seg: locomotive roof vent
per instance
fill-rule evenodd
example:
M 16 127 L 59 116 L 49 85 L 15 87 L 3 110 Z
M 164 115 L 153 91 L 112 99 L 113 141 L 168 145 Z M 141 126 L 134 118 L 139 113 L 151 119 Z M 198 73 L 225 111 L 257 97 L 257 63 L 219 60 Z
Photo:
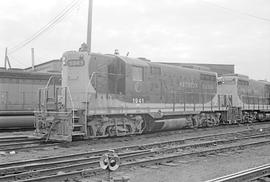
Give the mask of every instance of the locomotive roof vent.
M 210 71 L 210 68 L 204 66 L 190 65 L 180 65 L 183 67 L 193 69 L 199 70 Z
M 236 76 L 237 77 L 249 79 L 249 77 L 245 75 L 239 74 L 232 74 L 228 73 L 230 74 L 223 74 L 223 76 Z
M 138 59 L 149 62 L 150 62 L 152 61 L 148 59 L 143 57 L 138 57 Z
M 270 84 L 270 82 L 266 80 L 258 80 L 258 81 L 268 84 Z

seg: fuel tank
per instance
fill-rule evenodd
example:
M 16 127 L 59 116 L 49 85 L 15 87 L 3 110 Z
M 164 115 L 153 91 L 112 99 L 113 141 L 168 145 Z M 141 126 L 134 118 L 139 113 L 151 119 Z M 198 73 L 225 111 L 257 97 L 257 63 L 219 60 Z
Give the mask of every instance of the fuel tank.
M 16 115 L 12 115 L 14 116 L 0 116 L 0 129 L 10 129 L 27 128 L 34 128 L 34 116 L 32 115 L 20 115 L 22 116 Z
M 257 115 L 257 119 L 260 121 L 269 121 L 270 119 L 270 113 L 260 113 L 258 114 Z
M 0 116 L 21 116 L 30 115 L 34 115 L 34 112 L 32 111 L 0 111 Z
M 183 118 L 169 119 L 156 120 L 150 124 L 153 126 L 150 126 L 150 131 L 158 131 L 175 130 L 182 129 L 184 128 L 188 128 L 192 126 L 192 121 L 187 120 L 184 116 Z

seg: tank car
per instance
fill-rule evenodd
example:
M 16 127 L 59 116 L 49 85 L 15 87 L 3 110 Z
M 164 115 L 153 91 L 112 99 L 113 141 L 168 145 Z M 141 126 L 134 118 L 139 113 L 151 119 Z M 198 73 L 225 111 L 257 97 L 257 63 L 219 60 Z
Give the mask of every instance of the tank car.
M 38 100 L 37 93 L 39 88 L 45 87 L 51 75 L 46 73 L 37 73 L 27 72 L 20 70 L 12 70 L 14 69 L 8 70 L 0 69 L 0 129 L 23 128 L 34 128 L 34 109 L 35 111 L 38 104 Z M 60 85 L 59 81 L 57 85 Z M 60 75 L 57 77 L 60 78 Z

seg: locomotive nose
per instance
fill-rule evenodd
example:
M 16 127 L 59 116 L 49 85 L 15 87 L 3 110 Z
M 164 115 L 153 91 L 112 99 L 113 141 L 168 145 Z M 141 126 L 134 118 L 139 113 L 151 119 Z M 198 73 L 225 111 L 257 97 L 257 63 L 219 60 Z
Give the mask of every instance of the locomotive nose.
M 94 92 L 93 88 L 89 86 L 89 70 L 88 66 L 90 61 L 91 56 L 87 53 L 89 52 L 83 52 L 69 51 L 64 53 L 61 59 L 62 61 L 63 66 L 62 71 L 62 85 L 63 87 L 67 87 L 68 89 L 69 94 L 72 99 L 73 103 L 69 103 L 72 104 L 69 106 L 75 107 L 79 109 L 83 107 L 81 103 L 86 101 L 86 92 Z

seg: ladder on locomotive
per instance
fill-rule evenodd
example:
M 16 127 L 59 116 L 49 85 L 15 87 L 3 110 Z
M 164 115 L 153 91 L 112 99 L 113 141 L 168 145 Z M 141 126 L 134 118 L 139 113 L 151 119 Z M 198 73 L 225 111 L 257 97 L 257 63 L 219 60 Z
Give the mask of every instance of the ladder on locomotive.
M 85 123 L 85 119 L 83 114 L 84 110 L 74 110 L 73 108 L 72 113 L 72 118 L 73 124 L 72 137 L 73 139 L 80 138 L 82 139 L 83 138 L 86 136 L 85 127 L 86 127 Z
M 52 123 L 55 122 L 52 120 L 72 120 L 68 123 L 62 123 L 67 126 L 57 128 L 57 133 L 60 135 L 68 135 L 72 139 L 78 138 L 82 138 L 86 135 L 85 128 L 85 123 L 84 119 L 85 119 L 83 114 L 84 110 L 79 110 L 74 108 L 72 98 L 68 88 L 66 87 L 61 87 L 56 85 L 55 77 L 51 76 L 45 88 L 39 90 L 39 110 L 41 113 L 45 113 L 53 119 L 45 119 Z M 47 137 L 49 140 L 51 131 L 48 131 L 48 135 Z M 68 99 L 71 106 L 72 107 L 67 107 Z

